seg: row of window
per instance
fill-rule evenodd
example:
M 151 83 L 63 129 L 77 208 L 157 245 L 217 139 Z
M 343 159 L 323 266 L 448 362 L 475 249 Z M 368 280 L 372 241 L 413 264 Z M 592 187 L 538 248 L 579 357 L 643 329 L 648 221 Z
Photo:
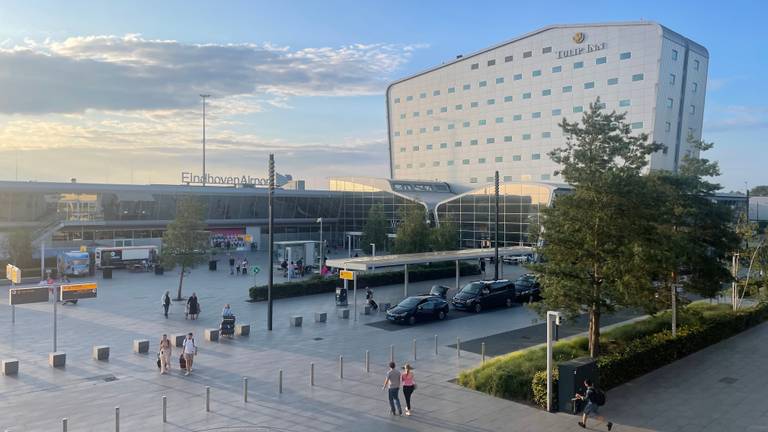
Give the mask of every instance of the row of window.
M 532 153 L 529 160 L 541 160 L 541 153 Z M 486 164 L 487 160 L 485 157 L 477 158 L 476 164 Z M 470 165 L 473 161 L 470 159 L 461 159 L 461 165 Z M 518 161 L 522 161 L 522 155 L 513 155 L 511 160 L 516 162 Z M 503 156 L 498 156 L 494 158 L 494 162 L 499 163 L 503 162 Z M 445 166 L 455 166 L 455 161 L 453 160 L 447 160 Z M 441 167 L 441 162 L 439 161 L 432 161 L 432 167 Z M 418 164 L 418 168 L 426 168 L 426 162 L 422 162 Z M 406 168 L 412 168 L 415 166 L 411 163 L 406 164 Z M 396 164 L 394 168 L 398 169 L 400 168 L 400 164 Z
M 631 106 L 631 99 L 624 99 L 619 101 L 618 106 L 623 108 Z M 583 105 L 572 106 L 572 113 L 581 113 L 585 110 Z M 551 117 L 562 116 L 562 109 L 556 108 L 551 110 Z M 494 119 L 494 123 L 499 124 L 503 124 L 505 121 L 505 116 L 499 116 Z M 533 112 L 531 115 L 531 119 L 542 119 L 542 112 Z M 523 120 L 523 114 L 514 114 L 512 117 L 512 121 L 519 121 Z M 477 121 L 477 126 L 483 126 L 487 125 L 487 119 L 481 119 Z M 472 126 L 471 121 L 465 121 L 461 123 L 462 127 L 467 128 Z M 441 126 L 436 125 L 432 127 L 432 132 L 441 132 Z M 418 129 L 418 134 L 426 134 L 428 128 L 424 127 Z M 452 130 L 456 128 L 456 123 L 451 123 L 447 125 L 447 130 Z M 406 129 L 406 135 L 409 136 L 414 134 L 414 129 Z M 395 131 L 393 136 L 397 137 L 401 136 L 401 131 Z M 601 108 L 606 108 L 606 103 L 601 103 Z
M 520 175 L 520 180 L 524 181 L 528 181 L 532 180 L 531 175 L 527 175 L 523 174 L 524 175 Z M 540 180 L 551 180 L 551 174 L 540 174 Z M 490 183 L 495 181 L 495 178 L 491 176 L 486 177 L 486 182 Z M 506 182 L 512 181 L 512 176 L 503 176 L 503 181 Z M 471 177 L 469 180 L 470 183 L 478 183 L 478 177 Z

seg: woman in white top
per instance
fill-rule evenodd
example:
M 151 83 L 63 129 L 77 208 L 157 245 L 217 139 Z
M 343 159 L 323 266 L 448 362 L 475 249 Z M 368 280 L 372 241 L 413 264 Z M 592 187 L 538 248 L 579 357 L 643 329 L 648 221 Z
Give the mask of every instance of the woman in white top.
M 193 333 L 189 332 L 187 336 L 183 343 L 183 354 L 185 361 L 185 365 L 186 371 L 185 375 L 189 375 L 192 371 L 193 359 L 197 352 L 197 348 L 193 337 Z

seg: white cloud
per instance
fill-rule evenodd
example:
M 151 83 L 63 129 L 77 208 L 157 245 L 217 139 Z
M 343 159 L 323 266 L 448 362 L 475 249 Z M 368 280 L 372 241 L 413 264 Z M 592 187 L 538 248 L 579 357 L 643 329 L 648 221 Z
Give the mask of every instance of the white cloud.
M 768 128 L 768 106 L 758 106 L 731 105 L 727 106 L 715 106 L 707 114 L 704 124 L 705 131 L 710 132 L 735 131 L 740 131 L 752 129 Z

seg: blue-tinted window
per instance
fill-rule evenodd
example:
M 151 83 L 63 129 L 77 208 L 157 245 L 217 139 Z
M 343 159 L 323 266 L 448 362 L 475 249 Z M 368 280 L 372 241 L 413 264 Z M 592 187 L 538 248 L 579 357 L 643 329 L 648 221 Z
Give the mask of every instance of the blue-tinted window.
M 455 147 L 461 147 L 462 145 L 462 141 L 455 141 L 454 146 Z
M 487 101 L 487 105 L 494 105 L 495 103 L 495 99 L 488 99 Z
M 514 115 L 513 116 L 513 120 L 516 121 L 522 120 L 522 115 L 520 114 L 516 114 Z
M 441 94 L 440 90 L 434 90 L 433 92 L 433 96 L 439 96 Z
M 458 104 L 456 105 L 455 106 L 455 110 L 461 110 L 463 109 L 463 105 L 462 104 Z
M 532 77 L 536 77 L 541 76 L 541 70 L 536 70 L 532 71 Z
M 413 130 L 411 129 L 407 129 L 406 131 L 406 135 L 411 135 L 413 134 Z
M 505 136 L 504 138 L 504 142 L 512 142 L 512 136 Z
M 433 109 L 428 109 L 426 113 L 428 115 L 433 115 Z
M 451 87 L 449 88 L 448 89 L 448 93 L 455 93 L 455 87 Z
M 516 74 L 513 76 L 513 80 L 521 80 L 522 78 L 522 74 Z
M 419 129 L 419 133 L 426 133 L 426 128 L 423 128 L 423 127 Z
M 573 66 L 574 69 L 578 69 L 583 68 L 583 61 L 579 61 L 574 63 Z
M 504 79 L 503 77 L 499 77 L 497 78 L 496 79 L 496 84 L 500 84 L 504 83 Z
M 523 134 L 522 137 L 523 140 L 529 140 L 531 139 L 531 135 L 529 134 Z
M 491 144 L 495 143 L 495 138 L 491 137 L 487 138 L 486 139 L 486 144 Z
M 503 158 L 502 156 L 499 156 L 495 157 L 495 162 L 503 162 Z
M 475 101 L 476 102 L 471 102 L 470 106 L 472 107 L 470 108 L 475 108 L 479 106 L 479 103 Z
M 598 59 L 597 57 L 595 61 L 597 65 L 604 64 L 605 64 L 607 60 L 606 57 L 599 57 Z
M 470 141 L 470 145 L 475 146 L 473 145 L 478 145 L 478 141 L 477 139 L 473 139 Z
M 552 67 L 552 73 L 560 73 L 562 70 L 562 66 L 559 65 L 557 66 Z
M 484 164 L 486 162 L 486 158 L 478 158 L 478 163 L 480 164 Z
M 411 101 L 413 100 L 413 96 L 407 96 L 406 99 L 406 101 Z
M 528 93 L 523 93 L 522 98 L 525 99 L 530 99 L 531 97 L 531 93 L 527 92 Z
M 553 109 L 551 113 L 552 116 L 560 116 L 561 114 L 561 109 L 557 108 L 559 109 Z
M 469 90 L 471 89 L 471 85 L 469 84 L 464 84 L 463 86 L 463 90 Z
M 443 149 L 447 148 L 448 146 L 448 144 L 446 143 L 440 143 L 440 148 Z
M 631 58 L 631 52 L 624 52 L 620 54 L 620 60 L 626 60 Z
M 550 180 L 550 174 L 541 174 L 541 180 Z
M 426 147 L 427 150 L 432 150 L 433 148 L 433 144 L 427 144 Z
M 631 124 L 631 128 L 634 129 L 638 129 L 643 128 L 643 122 L 634 122 L 632 123 Z
M 537 118 L 541 118 L 541 112 L 533 112 L 532 114 L 532 118 L 537 119 Z
M 447 163 L 448 166 L 452 166 L 454 165 L 454 161 L 452 160 L 448 160 Z
M 404 119 L 406 118 L 406 114 L 405 113 L 401 113 L 403 114 L 400 114 L 400 119 Z
M 573 112 L 576 113 L 584 112 L 583 111 L 583 106 L 574 106 L 573 108 Z
M 468 165 L 470 164 L 470 160 L 468 159 L 463 159 L 462 162 L 463 165 Z
M 644 78 L 644 74 L 640 73 L 641 74 L 634 74 L 632 77 L 632 81 L 642 81 Z
M 455 124 L 451 124 L 453 123 L 449 124 L 447 128 L 450 130 L 451 129 L 455 129 Z
M 595 84 L 593 83 L 595 82 L 587 82 L 585 83 L 584 84 L 584 89 L 593 89 Z
M 610 86 L 611 85 L 617 85 L 619 81 L 618 78 L 611 78 L 607 80 L 607 84 Z
M 433 131 L 440 131 L 440 126 L 433 126 Z
M 504 102 L 512 102 L 513 98 L 512 96 L 505 96 L 504 98 Z
M 547 131 L 543 132 L 542 133 L 542 138 L 550 138 L 551 136 L 551 132 Z
M 480 81 L 479 83 L 479 87 L 486 87 L 487 85 L 487 81 Z
M 496 117 L 495 119 L 495 123 L 502 123 L 504 122 L 504 118 L 502 117 Z
M 541 156 L 540 157 L 540 153 L 534 153 L 531 155 L 531 159 L 534 160 L 540 160 Z
M 422 99 L 426 98 L 427 94 L 423 92 L 424 93 L 420 93 L 420 99 Z
M 447 109 L 449 108 L 445 107 L 441 107 L 440 110 L 441 113 L 443 113 L 447 112 Z
M 483 120 L 479 120 L 478 123 L 479 126 L 483 126 L 486 125 L 486 120 L 482 119 Z
M 400 103 L 400 99 L 399 97 L 394 99 L 394 103 Z
M 569 86 L 563 86 L 562 88 L 562 92 L 564 93 L 568 93 L 572 91 L 572 86 L 568 85 Z
M 619 100 L 619 106 L 622 107 L 627 107 L 631 105 L 631 103 L 630 99 Z
M 551 89 L 546 89 L 542 90 L 542 96 L 550 96 L 551 94 Z
M 521 161 L 521 155 L 513 155 L 512 157 L 513 161 Z
M 420 113 L 417 111 L 418 112 L 413 112 L 412 115 L 412 117 L 419 117 Z
M 465 128 L 470 127 L 470 122 L 468 121 L 466 121 L 462 123 L 462 126 Z

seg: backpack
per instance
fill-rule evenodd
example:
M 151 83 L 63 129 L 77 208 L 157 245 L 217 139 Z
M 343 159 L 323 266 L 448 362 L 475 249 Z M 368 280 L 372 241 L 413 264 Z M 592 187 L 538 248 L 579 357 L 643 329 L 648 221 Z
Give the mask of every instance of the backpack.
M 593 390 L 591 394 L 590 401 L 594 403 L 599 406 L 601 406 L 605 405 L 606 401 L 606 393 L 602 390 L 595 387 L 593 387 Z

